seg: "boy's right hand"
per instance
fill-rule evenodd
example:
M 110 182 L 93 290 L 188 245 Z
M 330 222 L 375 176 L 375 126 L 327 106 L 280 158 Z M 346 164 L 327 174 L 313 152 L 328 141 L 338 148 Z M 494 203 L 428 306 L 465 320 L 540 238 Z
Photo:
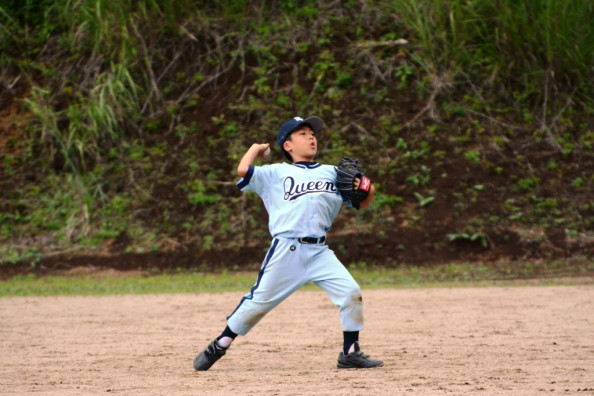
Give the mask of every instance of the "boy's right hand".
M 255 143 L 251 146 L 256 150 L 258 156 L 263 158 L 266 159 L 270 158 L 270 154 L 271 152 L 269 143 L 257 144 L 259 143 Z

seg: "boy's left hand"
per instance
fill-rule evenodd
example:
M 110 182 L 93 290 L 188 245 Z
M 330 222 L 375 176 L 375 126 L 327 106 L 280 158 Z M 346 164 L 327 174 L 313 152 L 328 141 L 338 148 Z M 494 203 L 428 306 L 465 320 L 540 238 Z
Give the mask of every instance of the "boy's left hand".
M 372 187 L 371 182 L 368 177 L 366 177 L 358 161 L 347 157 L 343 157 L 336 168 L 337 174 L 336 186 L 342 197 L 345 202 L 349 202 L 354 207 L 358 209 L 360 203 L 366 201 Z

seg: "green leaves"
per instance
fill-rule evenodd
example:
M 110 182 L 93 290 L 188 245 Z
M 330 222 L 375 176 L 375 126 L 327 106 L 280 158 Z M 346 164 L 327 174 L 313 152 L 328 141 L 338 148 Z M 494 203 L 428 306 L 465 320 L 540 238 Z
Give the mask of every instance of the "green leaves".
M 417 198 L 420 207 L 422 208 L 428 205 L 434 201 L 436 199 L 432 196 L 427 197 L 423 197 L 420 193 L 416 192 L 412 193 L 414 194 L 415 198 Z
M 189 188 L 188 201 L 193 205 L 209 205 L 215 203 L 222 198 L 218 194 L 210 193 L 207 189 L 205 183 L 201 180 L 195 180 L 189 184 Z
M 484 248 L 488 248 L 488 241 L 484 233 L 480 232 L 469 233 L 463 232 L 461 233 L 453 233 L 447 234 L 448 241 L 451 242 L 462 240 L 463 241 L 475 242 L 479 243 Z

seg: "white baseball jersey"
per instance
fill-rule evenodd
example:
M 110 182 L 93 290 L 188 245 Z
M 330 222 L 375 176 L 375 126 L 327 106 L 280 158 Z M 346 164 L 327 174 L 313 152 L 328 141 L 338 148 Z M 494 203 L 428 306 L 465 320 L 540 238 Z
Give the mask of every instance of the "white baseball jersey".
M 313 282 L 327 292 L 333 303 L 340 308 L 339 315 L 343 331 L 358 331 L 363 329 L 363 314 L 361 289 L 345 267 L 325 243 L 302 243 L 298 240 L 303 237 L 318 238 L 325 236 L 344 202 L 336 189 L 336 172 L 333 166 L 310 162 L 301 162 L 292 164 L 283 163 L 258 167 L 250 166 L 246 175 L 236 184 L 242 191 L 249 190 L 256 192 L 262 199 L 269 214 L 269 228 L 273 241 L 259 272 L 257 280 L 249 293 L 244 296 L 238 306 L 227 319 L 228 326 L 236 334 L 245 335 L 268 312 L 306 283 Z
M 267 165 L 260 167 L 250 166 L 247 175 L 236 184 L 242 190 L 250 190 L 256 192 L 262 199 L 269 214 L 269 230 L 271 235 L 290 238 L 309 237 L 321 237 L 326 235 L 339 211 L 343 202 L 335 186 L 336 178 L 336 172 L 333 166 L 307 162 L 290 164 L 286 163 Z

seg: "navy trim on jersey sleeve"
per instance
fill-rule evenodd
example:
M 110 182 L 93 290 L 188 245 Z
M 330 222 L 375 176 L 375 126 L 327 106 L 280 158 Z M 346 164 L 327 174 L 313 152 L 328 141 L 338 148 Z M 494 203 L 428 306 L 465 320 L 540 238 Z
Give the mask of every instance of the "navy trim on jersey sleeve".
M 250 165 L 246 174 L 236 185 L 240 190 L 244 188 L 244 187 L 248 185 L 254 172 L 254 166 L 252 165 Z

